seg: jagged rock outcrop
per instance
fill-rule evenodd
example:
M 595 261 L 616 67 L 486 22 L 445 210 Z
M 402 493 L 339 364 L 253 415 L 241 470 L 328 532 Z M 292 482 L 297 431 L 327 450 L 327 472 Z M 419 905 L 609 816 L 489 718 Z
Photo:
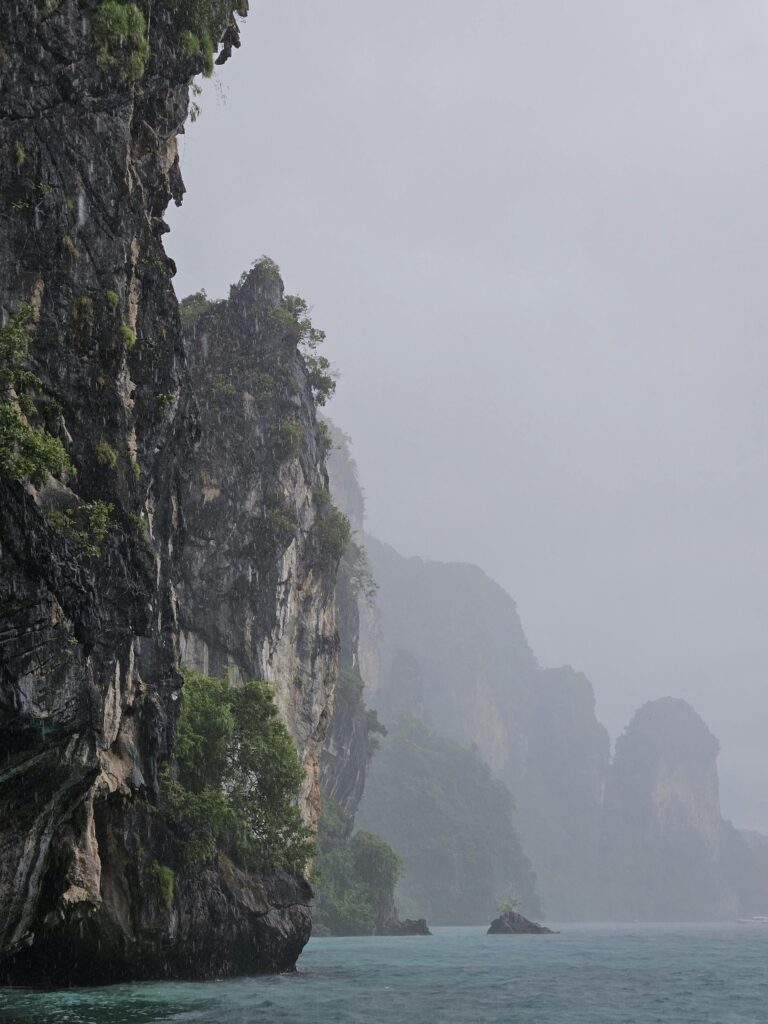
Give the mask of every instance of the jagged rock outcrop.
M 739 908 L 736 886 L 730 875 L 724 823 L 720 812 L 717 766 L 719 743 L 693 708 L 683 700 L 665 697 L 642 706 L 618 741 L 606 786 L 603 825 L 603 856 L 604 898 L 601 917 L 626 920 L 713 920 L 736 917 Z
M 383 922 L 379 934 L 391 936 L 420 935 L 428 936 L 432 934 L 425 918 L 413 919 L 407 918 L 400 920 L 395 913 L 393 917 Z
M 498 918 L 492 921 L 486 934 L 554 934 L 550 929 L 528 919 L 514 911 L 503 912 Z
M 233 682 L 260 679 L 271 681 L 281 715 L 293 737 L 307 779 L 302 801 L 306 821 L 314 827 L 319 813 L 319 763 L 339 661 L 334 592 L 338 561 L 346 539 L 336 535 L 343 527 L 328 495 L 325 436 L 315 420 L 315 405 L 305 363 L 298 349 L 300 327 L 289 307 L 277 269 L 269 260 L 261 260 L 231 289 L 228 301 L 200 305 L 188 315 L 185 331 L 192 391 L 199 410 L 201 440 L 187 462 L 181 504 L 185 526 L 184 546 L 178 590 L 183 663 L 207 675 L 229 675 Z
M 223 665 L 275 681 L 282 711 L 309 771 L 303 806 L 311 823 L 317 806 L 317 760 L 336 654 L 331 593 L 336 567 L 327 550 L 331 509 L 320 494 L 307 494 L 324 476 L 313 430 L 312 392 L 292 343 L 284 345 L 286 400 L 299 411 L 288 438 L 304 468 L 284 465 L 246 493 L 230 486 L 219 538 L 196 503 L 194 457 L 230 446 L 225 429 L 239 426 L 243 408 L 210 422 L 202 400 L 203 428 L 220 430 L 215 442 L 201 434 L 188 384 L 171 260 L 163 254 L 164 209 L 183 194 L 175 141 L 186 119 L 190 78 L 205 65 L 195 46 L 208 31 L 225 34 L 220 61 L 240 42 L 230 11 L 246 3 L 190 7 L 156 1 L 146 22 L 139 7 L 87 0 L 19 1 L 0 10 L 0 325 L 14 327 L 15 356 L 4 334 L 2 355 L 19 360 L 0 396 L 0 778 L 0 979 L 35 984 L 95 983 L 127 978 L 197 977 L 291 968 L 309 933 L 311 889 L 303 878 L 278 872 L 262 879 L 244 874 L 221 853 L 202 868 L 185 857 L 182 840 L 157 808 L 159 773 L 173 746 L 180 692 L 176 582 L 185 596 L 185 649 L 210 652 L 206 669 Z M 250 277 L 217 322 L 253 343 L 253 320 L 282 302 L 279 281 L 258 288 Z M 244 538 L 241 548 L 228 541 L 224 555 L 244 555 L 241 574 L 215 576 L 211 550 L 235 524 Z M 178 580 L 185 509 L 190 515 L 192 553 L 204 530 L 208 551 Z M 20 465 L 19 454 L 41 447 L 56 454 L 55 478 Z M 270 499 L 272 547 L 254 527 L 254 509 L 265 496 Z M 204 615 L 189 589 L 190 581 L 208 587 L 203 601 L 218 601 L 220 614 Z M 243 614 L 227 616 L 218 595 L 232 583 Z M 224 492 L 233 482 L 219 465 Z M 283 338 L 294 329 L 283 317 Z M 250 542 L 264 561 L 244 550 Z M 216 505 L 205 490 L 201 504 Z

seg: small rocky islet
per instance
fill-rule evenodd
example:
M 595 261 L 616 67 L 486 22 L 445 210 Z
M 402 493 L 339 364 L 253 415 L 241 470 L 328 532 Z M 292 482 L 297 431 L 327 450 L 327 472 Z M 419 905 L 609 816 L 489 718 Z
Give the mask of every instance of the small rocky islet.
M 515 911 L 506 911 L 492 921 L 486 934 L 558 934 L 545 926 L 529 920 Z

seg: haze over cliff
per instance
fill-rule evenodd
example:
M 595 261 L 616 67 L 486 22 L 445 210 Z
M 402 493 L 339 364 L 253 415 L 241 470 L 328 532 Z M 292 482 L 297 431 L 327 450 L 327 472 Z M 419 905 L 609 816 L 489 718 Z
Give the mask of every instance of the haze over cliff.
M 611 752 L 608 733 L 597 718 L 590 680 L 570 667 L 542 668 L 530 649 L 513 598 L 476 566 L 402 557 L 391 547 L 365 534 L 364 540 L 376 585 L 376 615 L 361 636 L 360 649 L 369 665 L 364 695 L 392 733 L 371 763 L 360 813 L 364 826 L 379 830 L 405 857 L 406 876 L 400 887 L 409 906 L 414 893 L 435 921 L 475 921 L 473 908 L 454 899 L 455 890 L 468 890 L 483 877 L 498 898 L 509 890 L 529 909 L 538 897 L 549 920 L 723 920 L 758 912 L 766 905 L 764 841 L 741 834 L 721 816 L 717 761 L 720 745 L 690 704 L 672 697 L 647 703 L 637 712 Z M 466 830 L 482 849 L 482 819 L 472 826 L 455 818 L 445 827 L 433 809 L 439 802 L 481 805 L 478 797 L 461 797 L 452 773 L 447 737 L 473 749 L 511 793 L 511 817 L 497 804 L 497 855 L 502 849 L 501 869 L 462 862 L 454 843 Z M 338 436 L 330 461 L 331 483 L 343 504 L 353 464 L 346 439 Z M 507 848 L 502 835 L 508 827 L 515 829 L 520 855 Z M 445 786 L 453 798 L 428 798 L 429 786 Z M 520 869 L 522 853 L 529 858 L 535 883 Z M 447 871 L 449 861 L 461 882 L 458 887 Z M 421 794 L 418 781 L 433 777 Z M 443 839 L 429 846 L 444 827 Z M 475 905 L 489 898 L 476 893 Z
M 768 805 L 756 780 L 766 774 L 764 730 L 768 646 L 767 441 L 763 380 L 768 376 L 768 296 L 760 274 L 768 253 L 768 209 L 764 196 L 768 141 L 757 128 L 768 100 L 768 36 L 763 5 L 752 3 L 549 1 L 369 0 L 365 3 L 261 0 L 246 60 L 229 62 L 222 73 L 223 100 L 209 87 L 183 145 L 189 204 L 172 219 L 171 243 L 186 293 L 202 287 L 221 296 L 251 258 L 253 238 L 285 268 L 289 287 L 311 294 L 343 380 L 331 416 L 353 438 L 369 496 L 369 531 L 406 556 L 479 565 L 516 599 L 530 643 L 543 665 L 571 664 L 591 679 L 600 719 L 614 738 L 645 701 L 675 693 L 695 706 L 721 739 L 720 771 L 725 815 L 768 832 Z M 237 140 L 238 159 L 222 158 Z

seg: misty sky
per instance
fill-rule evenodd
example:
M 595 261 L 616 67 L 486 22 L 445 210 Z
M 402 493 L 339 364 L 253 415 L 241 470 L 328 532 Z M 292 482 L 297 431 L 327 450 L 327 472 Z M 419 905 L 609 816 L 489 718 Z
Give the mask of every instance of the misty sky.
M 768 405 L 765 395 L 768 372 L 768 6 L 752 0 L 253 0 L 240 51 L 202 95 L 203 115 L 180 142 L 188 198 L 170 217 L 169 251 L 177 261 L 179 295 L 204 287 L 216 298 L 263 252 L 279 262 L 288 288 L 309 300 L 341 379 L 329 413 L 352 437 L 368 501 L 370 531 L 408 554 L 476 562 L 515 596 L 532 646 L 543 664 L 569 663 L 589 674 L 598 695 L 598 714 L 615 737 L 642 702 L 667 694 L 689 698 L 721 740 L 723 812 L 740 825 L 768 830 L 766 723 L 768 658 Z

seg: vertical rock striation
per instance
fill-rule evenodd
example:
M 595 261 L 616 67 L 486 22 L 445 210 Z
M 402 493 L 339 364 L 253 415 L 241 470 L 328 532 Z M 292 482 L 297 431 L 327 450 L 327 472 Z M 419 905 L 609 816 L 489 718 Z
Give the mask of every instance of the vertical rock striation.
M 0 10 L 0 327 L 3 352 L 0 439 L 0 979 L 12 983 L 66 984 L 160 977 L 205 977 L 292 967 L 309 933 L 310 888 L 303 878 L 278 871 L 265 878 L 243 873 L 222 853 L 203 866 L 185 856 L 184 837 L 158 807 L 160 772 L 172 749 L 181 689 L 177 591 L 183 595 L 184 654 L 203 669 L 271 679 L 308 774 L 302 806 L 310 824 L 317 816 L 319 751 L 330 706 L 336 655 L 333 596 L 339 523 L 326 496 L 322 449 L 314 427 L 314 392 L 296 345 L 278 277 L 249 277 L 207 323 L 208 338 L 225 340 L 236 378 L 233 388 L 213 386 L 226 369 L 191 342 L 194 394 L 190 391 L 171 262 L 162 249 L 165 206 L 183 195 L 175 142 L 186 118 L 191 77 L 206 63 L 191 19 L 206 17 L 205 33 L 222 39 L 222 61 L 239 42 L 231 2 L 193 8 L 167 0 L 149 5 L 88 0 L 18 0 Z M 61 454 L 38 472 L 17 461 L 31 441 Z M 188 557 L 180 565 L 187 516 Z
M 338 659 L 334 588 L 344 528 L 330 502 L 325 466 L 326 436 L 316 422 L 314 400 L 305 362 L 298 348 L 298 327 L 290 311 L 276 266 L 263 259 L 232 288 L 228 301 L 206 304 L 188 319 L 186 331 L 192 392 L 199 410 L 201 439 L 187 463 L 182 498 L 185 538 L 179 587 L 182 661 L 206 675 L 229 675 L 233 682 L 260 679 L 271 681 L 282 717 L 294 740 L 307 780 L 302 799 L 305 819 L 314 827 L 319 813 L 319 758 L 331 709 Z
M 107 896 L 113 867 L 102 856 L 99 822 L 137 800 L 151 800 L 157 791 L 158 767 L 172 742 L 178 689 L 175 610 L 172 590 L 178 461 L 184 459 L 184 369 L 171 263 L 162 250 L 163 210 L 183 193 L 174 141 L 186 117 L 189 80 L 197 62 L 177 56 L 177 30 L 167 12 L 158 11 L 152 23 L 150 64 L 140 84 L 99 61 L 93 33 L 94 2 L 47 4 L 19 0 L 0 11 L 0 315 L 4 324 L 21 309 L 29 330 L 29 367 L 40 380 L 34 419 L 64 444 L 75 470 L 36 486 L 3 473 L 0 489 L 0 973 L 11 978 L 47 971 L 76 978 L 86 947 L 114 925 L 116 909 Z
M 375 617 L 374 592 L 375 587 L 362 541 L 365 505 L 363 493 L 358 480 L 356 466 L 349 449 L 349 439 L 335 427 L 330 426 L 333 447 L 328 463 L 331 494 L 351 524 L 352 540 L 341 562 L 336 582 L 336 600 L 340 643 L 339 680 L 335 696 L 333 716 L 329 725 L 321 760 L 321 781 L 323 794 L 334 803 L 344 817 L 347 833 L 351 833 L 357 808 L 363 796 L 369 763 L 378 743 L 377 738 L 383 731 L 374 712 L 367 707 L 364 692 L 367 682 L 361 657 L 361 636 Z

